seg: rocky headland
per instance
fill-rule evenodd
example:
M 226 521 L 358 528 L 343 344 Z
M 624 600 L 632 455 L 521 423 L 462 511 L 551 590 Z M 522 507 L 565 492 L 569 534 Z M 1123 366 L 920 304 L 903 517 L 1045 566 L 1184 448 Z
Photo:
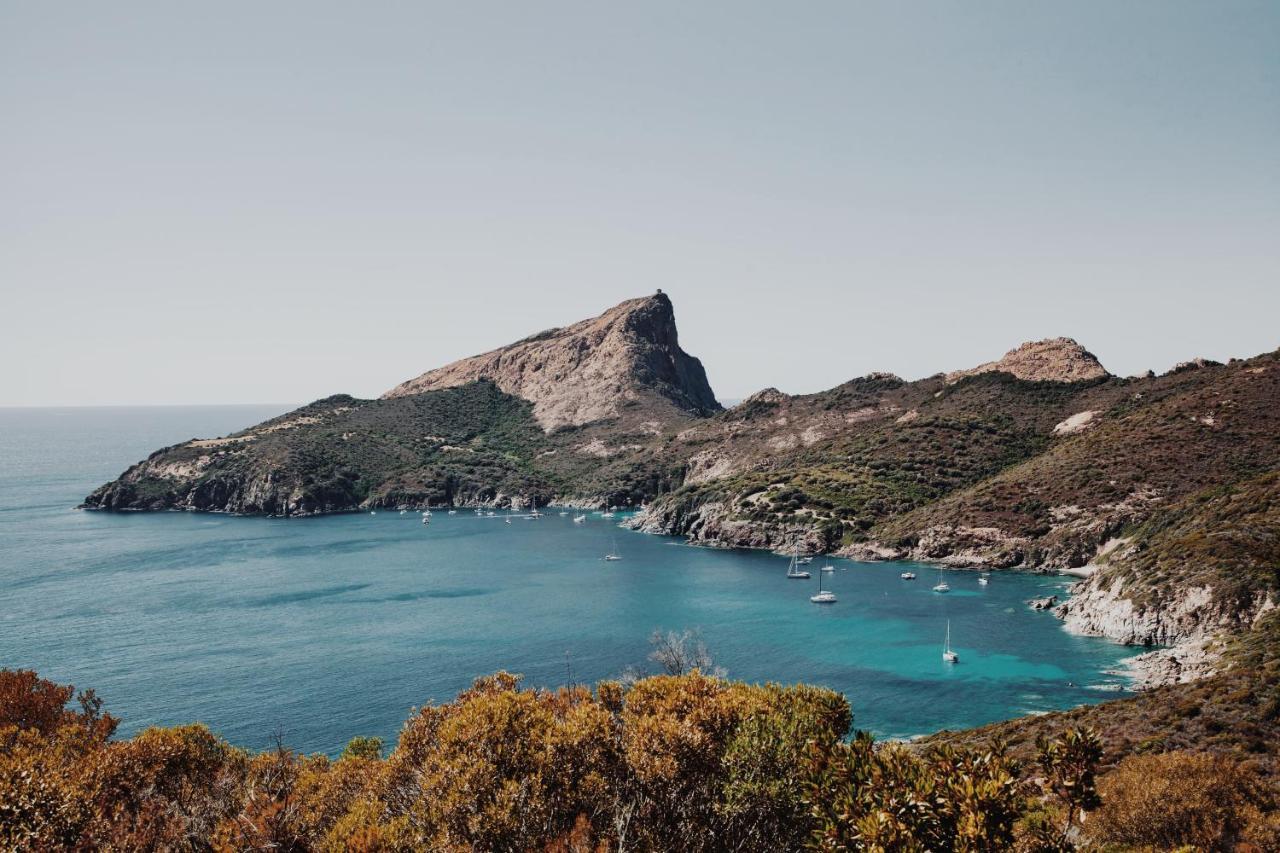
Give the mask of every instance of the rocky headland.
M 1144 665 L 1159 678 L 1182 678 L 1208 667 L 1215 637 L 1246 631 L 1276 601 L 1276 471 L 1280 469 L 1280 359 L 1275 352 L 1223 365 L 1201 360 L 1158 376 L 1117 378 L 1070 337 L 1025 343 L 993 362 L 913 381 L 878 372 L 813 395 L 790 395 L 769 387 L 722 411 L 699 360 L 681 349 L 671 300 L 662 292 L 622 303 L 592 318 L 421 374 L 372 401 L 337 395 L 229 436 L 193 440 L 159 450 L 86 498 L 87 509 L 178 510 L 299 515 L 383 507 L 494 505 L 644 506 L 633 526 L 711 546 L 823 551 L 862 560 L 911 559 L 967 568 L 1073 572 L 1083 577 L 1072 597 L 1053 610 L 1070 630 L 1161 649 Z

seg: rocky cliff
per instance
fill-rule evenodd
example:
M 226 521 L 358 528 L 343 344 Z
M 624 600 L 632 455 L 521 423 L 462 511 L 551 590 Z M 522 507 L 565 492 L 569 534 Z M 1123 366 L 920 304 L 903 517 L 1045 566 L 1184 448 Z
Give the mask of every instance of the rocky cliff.
M 576 426 L 618 416 L 623 405 L 640 400 L 662 400 L 690 415 L 708 415 L 720 409 L 699 360 L 680 349 L 671 299 L 660 291 L 654 295 L 621 303 L 597 317 L 563 328 L 549 330 L 496 350 L 461 360 L 406 381 L 382 395 L 386 399 L 464 385 L 485 378 L 505 392 L 532 402 L 535 419 L 548 431 L 567 425 Z

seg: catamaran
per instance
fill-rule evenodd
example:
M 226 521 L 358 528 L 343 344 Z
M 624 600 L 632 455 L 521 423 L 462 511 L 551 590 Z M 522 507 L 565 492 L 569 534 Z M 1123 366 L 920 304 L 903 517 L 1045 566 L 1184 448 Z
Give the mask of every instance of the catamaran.
M 798 553 L 798 544 L 789 562 L 786 577 L 790 579 L 809 579 L 811 576 L 810 571 L 799 569 L 800 561 Z
M 944 662 L 953 663 L 957 663 L 959 659 L 958 654 L 950 648 L 950 624 L 948 619 L 947 623 L 946 634 L 944 642 L 944 648 L 942 652 L 942 658 Z
M 944 593 L 949 592 L 950 588 L 943 576 L 941 567 L 939 570 L 939 581 L 936 585 L 932 587 L 932 590 L 937 593 Z
M 814 595 L 810 597 L 810 602 L 823 604 L 834 603 L 838 600 L 833 591 L 824 589 L 822 583 L 822 574 L 820 571 L 819 578 L 819 591 Z

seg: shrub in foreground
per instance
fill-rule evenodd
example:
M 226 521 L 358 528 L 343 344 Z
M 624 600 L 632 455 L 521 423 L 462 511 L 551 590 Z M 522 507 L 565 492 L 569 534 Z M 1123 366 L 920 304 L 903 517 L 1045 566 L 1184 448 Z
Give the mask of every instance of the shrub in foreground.
M 847 701 L 832 691 L 806 686 L 746 685 L 694 672 L 550 691 L 521 689 L 518 676 L 502 673 L 480 679 L 451 702 L 415 710 L 388 756 L 377 739 L 355 738 L 338 759 L 297 755 L 282 744 L 255 755 L 228 745 L 200 725 L 149 729 L 127 740 L 111 741 L 115 723 L 88 694 L 77 711 L 66 708 L 73 691 L 24 672 L 0 671 L 0 850 L 502 850 L 772 851 L 781 850 L 977 851 L 1070 849 L 1080 836 L 1081 810 L 1092 810 L 1086 828 L 1098 841 L 1128 844 L 1217 843 L 1212 839 L 1253 839 L 1266 850 L 1264 817 L 1261 782 L 1221 766 L 1163 757 L 1121 768 L 1094 788 L 1097 737 L 1072 731 L 1042 745 L 1039 763 L 1022 767 L 1000 748 L 913 750 L 898 744 L 877 745 L 866 733 L 847 738 L 851 723 Z M 1153 804 L 1141 798 L 1138 779 L 1165 778 L 1161 801 L 1204 812 L 1200 823 L 1163 827 L 1139 819 Z

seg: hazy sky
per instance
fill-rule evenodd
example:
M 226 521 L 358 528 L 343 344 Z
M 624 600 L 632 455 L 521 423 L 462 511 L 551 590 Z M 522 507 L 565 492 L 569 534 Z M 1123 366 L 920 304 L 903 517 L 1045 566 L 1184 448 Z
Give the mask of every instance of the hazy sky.
M 811 392 L 876 369 L 913 378 L 989 360 L 1027 338 L 1074 335 L 1118 374 L 1164 369 L 1191 356 L 1250 355 L 1280 346 L 1280 2 L 679 2 L 21 3 L 0 1 L 0 405 L 305 401 L 339 391 L 372 396 L 421 371 L 663 288 L 674 298 L 684 348 L 701 358 L 720 397 L 739 397 L 765 386 Z

